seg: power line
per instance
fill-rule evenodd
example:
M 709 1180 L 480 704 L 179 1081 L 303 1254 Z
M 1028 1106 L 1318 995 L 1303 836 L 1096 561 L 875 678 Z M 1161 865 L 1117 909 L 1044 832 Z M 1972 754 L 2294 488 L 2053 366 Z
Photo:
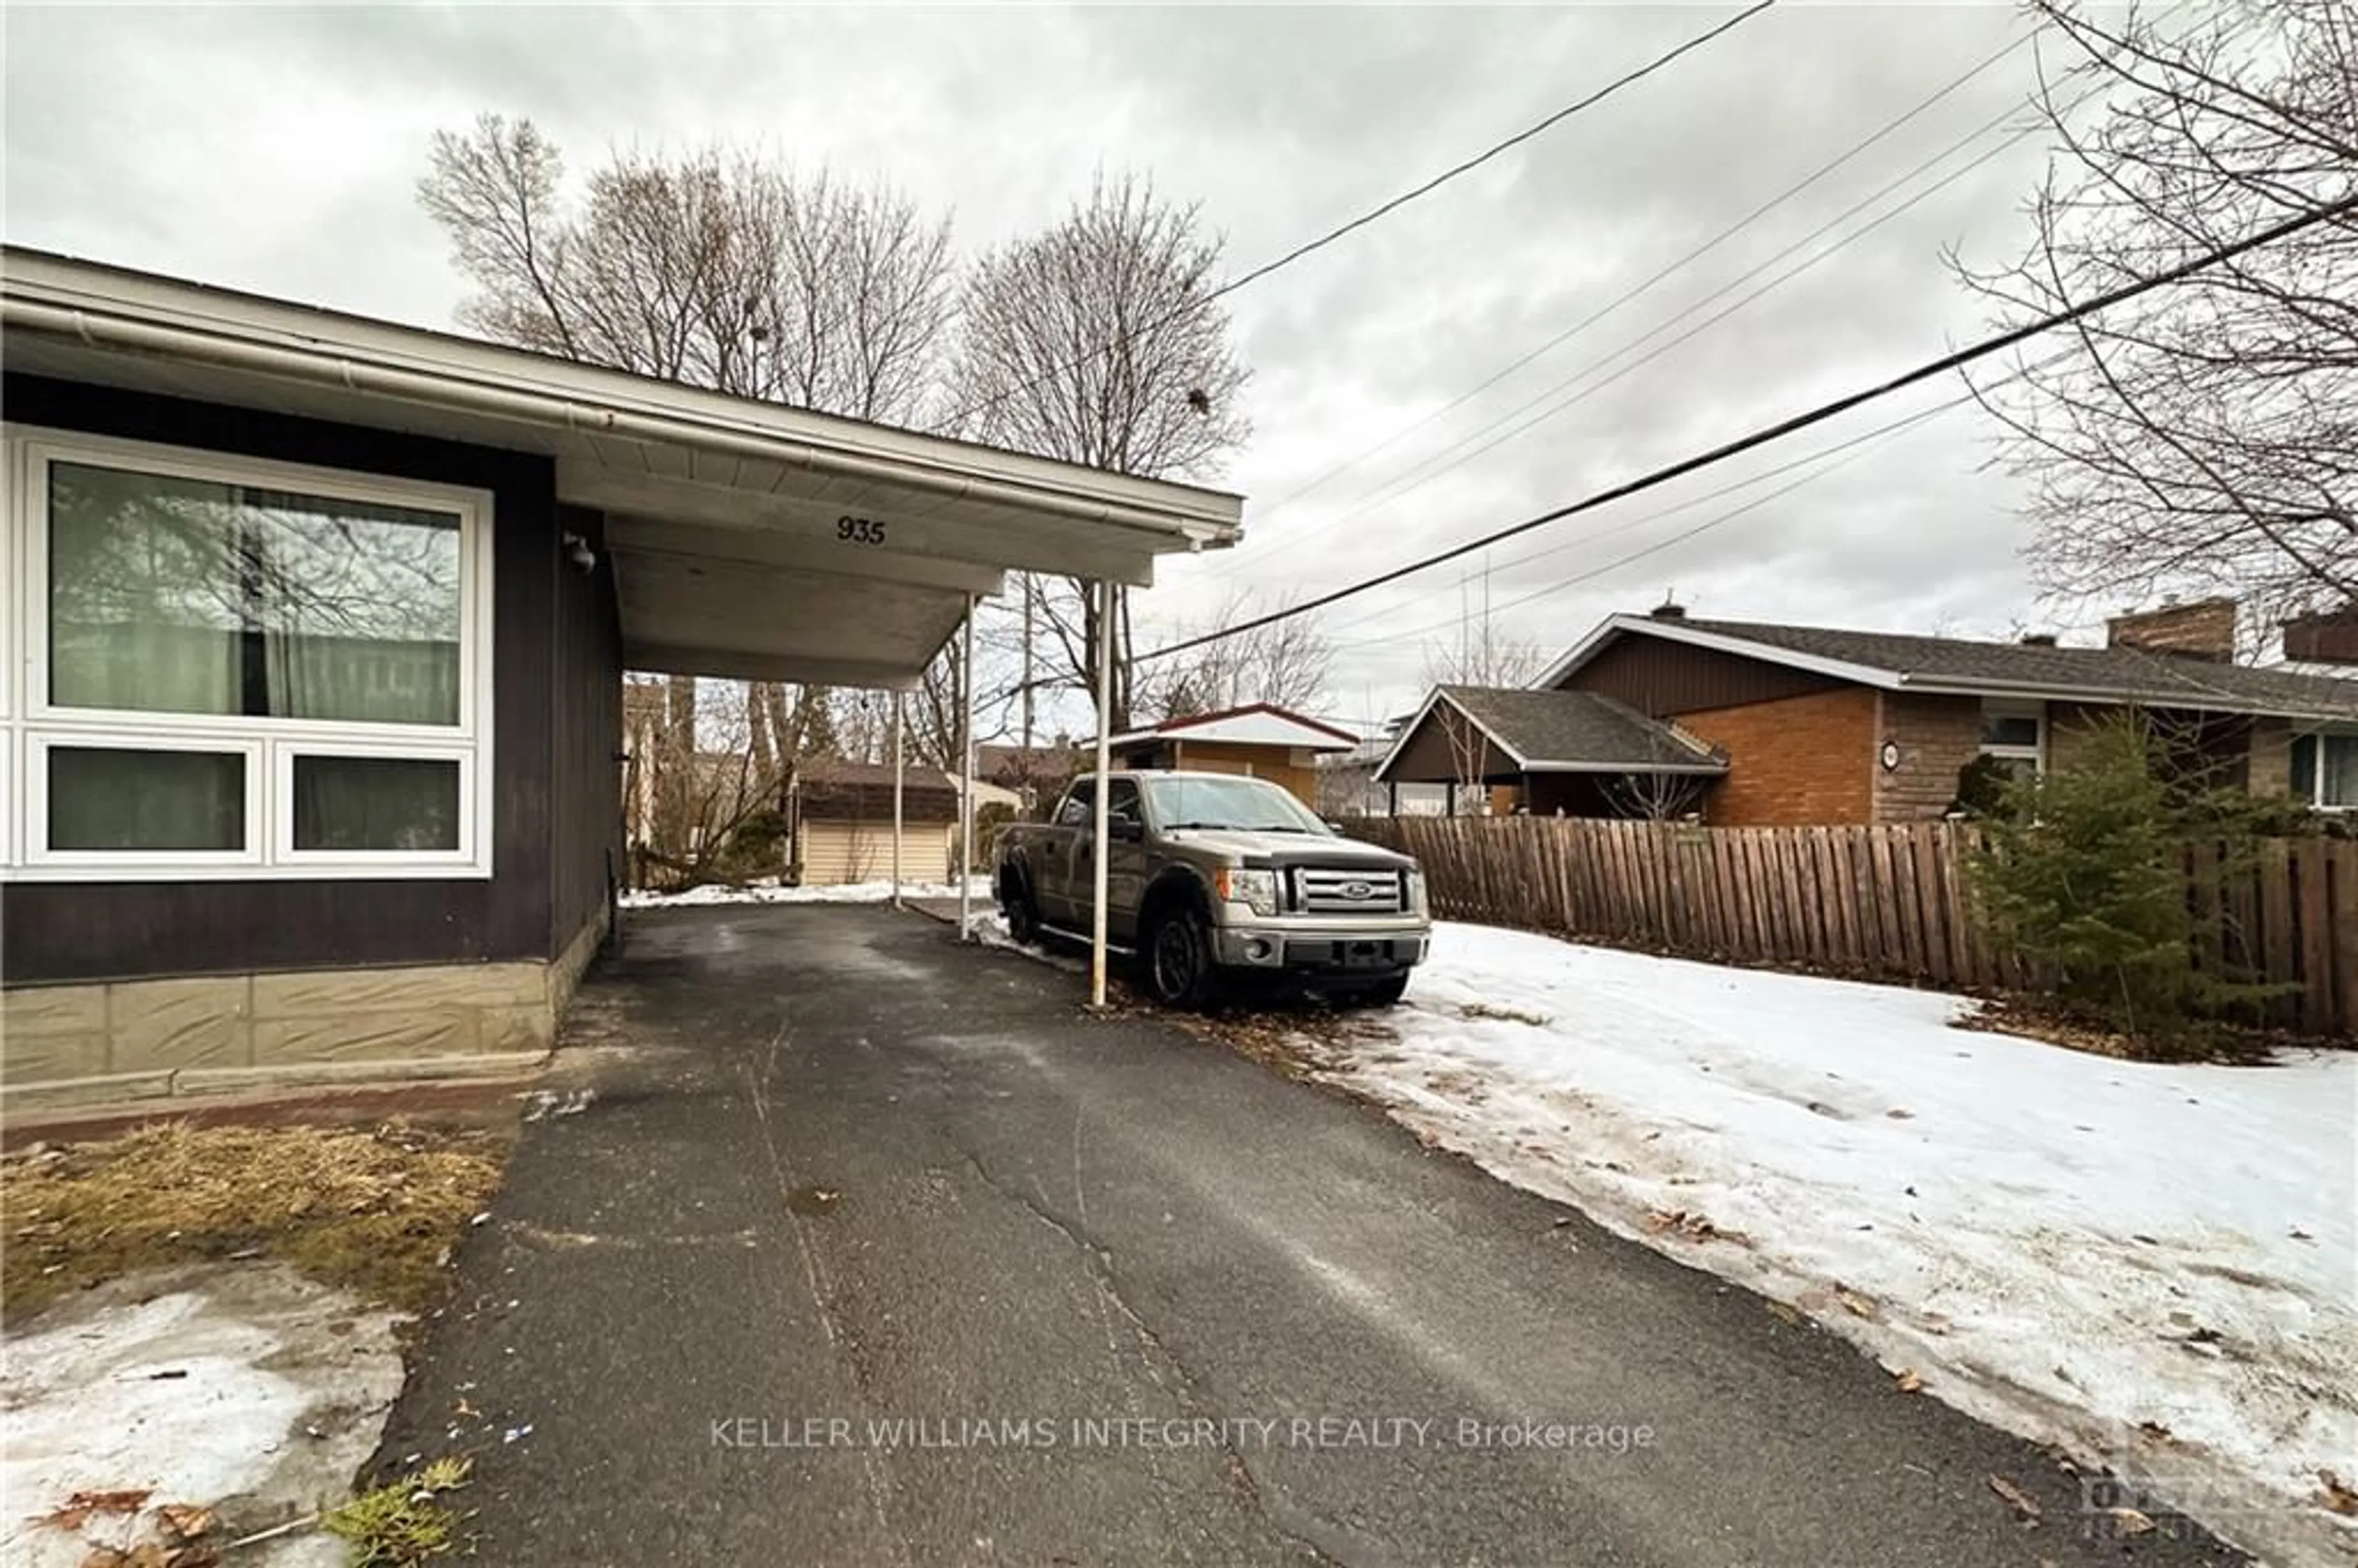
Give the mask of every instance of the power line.
M 1825 260 L 2023 142 L 2038 129 L 2028 124 L 1994 146 L 1768 281 L 1645 354 L 1487 440 L 1480 438 L 1555 395 L 1590 378 L 1764 272 L 2006 124 L 2017 111 L 2006 110 L 1990 119 L 1797 239 L 1590 365 L 1557 382 L 1375 486 L 1347 511 L 1281 538 L 1258 556 L 1247 551 L 1216 568 L 1210 575 L 1228 579 L 1299 543 L 1387 507 L 1452 470 L 1551 419 L 1628 376 Z M 1693 255 L 1663 270 L 1507 369 L 1513 370 L 1621 306 L 1691 260 Z M 2061 113 L 2069 116 L 2104 90 L 2100 82 L 2071 100 Z M 2037 37 L 2036 30 L 1977 65 L 1966 79 Z M 2084 61 L 2067 71 L 2065 76 L 2091 74 L 2100 69 L 2097 61 Z M 2164 18 L 2183 8 L 2185 0 L 2163 12 Z M 1962 78 L 1936 98 L 1962 84 Z M 1265 520 L 1271 508 L 1258 514 Z
M 1744 10 L 1677 46 L 1422 183 L 1174 308 L 1011 388 L 954 411 L 946 422 L 954 427 L 973 415 L 996 406 L 1065 373 L 1078 368 L 1154 332 L 1187 312 L 1228 296 L 1344 238 L 1471 171 L 1713 41 L 1777 4 L 1779 0 L 1757 0 Z
M 1623 555 L 1520 594 L 1496 607 L 1494 613 L 1502 613 L 1600 578 L 1730 523 L 1872 454 L 1876 447 L 1917 426 L 1973 402 L 1972 395 L 1963 395 L 1801 460 L 1806 464 L 1834 456 L 1834 460 L 1761 495 Z M 1368 647 L 1444 630 L 1457 623 L 1455 618 L 1398 632 L 1384 637 L 1336 643 L 1336 650 Z M 1584 536 L 1571 543 L 1584 545 L 1662 519 L 1668 511 Z
M 2040 29 L 2035 28 L 2004 46 L 1814 170 L 1766 200 L 1698 246 L 1651 274 L 1639 284 L 1441 406 L 1257 510 L 1261 521 L 1443 417 L 1613 313 L 1633 302 L 1767 215 L 1901 129 L 2031 42 Z M 1282 536 L 1267 553 L 1286 549 L 1310 535 L 1314 529 Z M 1986 124 L 1963 140 L 1969 143 L 1993 127 Z M 1919 165 L 1903 181 L 1928 166 Z M 1216 568 L 1214 575 L 1226 575 L 1225 568 Z
M 1500 427 L 1594 376 L 1788 257 L 2004 124 L 2016 111 L 2008 110 L 1884 185 L 1823 223 L 1598 361 L 1558 381 L 1383 482 L 1351 509 L 1295 537 L 1336 527 L 1390 505 L 1633 373 L 1812 268 L 2007 151 L 2032 135 L 2036 127 L 2025 127 L 1909 197 L 1647 352 L 1506 429 Z M 2093 90 L 2069 106 L 2075 109 Z
M 1780 487 L 1767 496 L 1715 516 L 1714 525 L 1750 511 L 1763 501 L 1780 497 L 1846 466 L 1849 460 L 1825 464 L 1823 460 L 1889 438 L 1974 401 L 1972 394 L 1963 394 L 1651 513 L 1571 537 L 1488 568 L 1507 572 L 1608 538 L 1634 531 L 1790 472 L 1823 463 L 1794 483 Z M 1548 584 L 1539 591 L 1511 600 L 1499 609 L 1511 610 L 1538 598 L 1590 579 L 1585 573 Z M 1382 620 L 1388 612 L 1373 610 L 1328 629 L 1330 637 Z M 1388 639 L 1341 640 L 1333 644 L 1338 649 L 1374 645 Z M 1392 633 L 1400 637 L 1419 635 L 1432 627 Z M 1612 563 L 1617 566 L 1637 556 Z M 1692 535 L 1682 534 L 1673 543 Z
M 2250 236 L 2099 296 L 1942 356 L 1874 385 L 1843 396 L 1580 500 L 1280 611 L 1133 656 L 1133 665 L 1151 662 L 1307 613 L 1566 518 L 1651 489 L 1780 438 L 2154 290 L 2189 278 L 2221 264 L 2315 226 L 2358 212 L 2358 195 L 2352 195 L 2287 219 Z

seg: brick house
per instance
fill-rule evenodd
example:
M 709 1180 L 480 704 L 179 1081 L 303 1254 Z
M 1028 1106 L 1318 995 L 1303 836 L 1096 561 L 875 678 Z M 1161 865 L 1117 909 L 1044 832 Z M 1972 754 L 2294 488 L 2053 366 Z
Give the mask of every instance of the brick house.
M 1718 825 L 1811 825 L 1925 820 L 1943 816 L 1956 796 L 1963 770 L 1984 755 L 2025 771 L 2064 766 L 2104 715 L 2135 706 L 2165 721 L 2223 777 L 2257 793 L 2294 795 L 2325 810 L 2358 807 L 2358 664 L 2334 658 L 2341 617 L 2317 617 L 2318 632 L 2300 631 L 2298 667 L 2257 668 L 2233 664 L 2237 615 L 2232 600 L 2212 600 L 2113 619 L 2104 648 L 2065 648 L 2042 636 L 2004 643 L 1690 618 L 1676 608 L 1609 618 L 1526 690 L 1507 694 L 1438 687 L 1388 755 L 1378 778 L 1393 783 L 1446 781 L 1491 790 L 1494 808 L 1593 816 L 1695 815 Z M 1581 752 L 1574 717 L 1601 704 L 1660 731 L 1641 749 L 1621 725 L 1607 746 Z M 1685 794 L 1667 787 L 1660 769 L 1682 750 L 1700 749 L 1719 765 Z M 1461 743 L 1468 723 L 1489 742 L 1476 752 Z

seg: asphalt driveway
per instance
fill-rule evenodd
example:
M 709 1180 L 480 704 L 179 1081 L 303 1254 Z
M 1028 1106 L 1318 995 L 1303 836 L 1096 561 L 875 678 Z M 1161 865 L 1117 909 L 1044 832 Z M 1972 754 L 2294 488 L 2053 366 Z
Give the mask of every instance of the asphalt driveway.
M 480 1560 L 497 1564 L 1354 1563 L 2008 1566 L 2126 1560 L 2083 1509 L 2080 1484 L 2039 1451 L 1912 1395 L 1835 1340 L 1419 1143 L 1376 1114 L 1150 1020 L 1087 1017 L 1075 976 L 1010 953 L 962 947 L 935 922 L 864 906 L 742 906 L 633 914 L 621 954 L 585 989 L 492 1214 L 466 1247 L 459 1301 L 431 1325 L 383 1456 L 475 1452 Z M 2236 1562 L 2214 1542 L 2161 1529 L 2135 1541 L 2137 1563 Z M 1988 1480 L 2017 1484 L 2043 1516 L 2026 1525 Z

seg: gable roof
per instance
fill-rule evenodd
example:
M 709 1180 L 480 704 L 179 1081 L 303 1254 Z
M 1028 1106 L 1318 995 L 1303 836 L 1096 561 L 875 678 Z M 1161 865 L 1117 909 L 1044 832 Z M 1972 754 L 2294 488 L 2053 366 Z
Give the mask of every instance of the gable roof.
M 1344 730 L 1263 701 L 1214 712 L 1168 719 L 1156 726 L 1113 738 L 1112 746 L 1134 745 L 1146 741 L 1169 738 L 1235 744 L 1257 744 L 1326 750 L 1352 749 L 1359 743 L 1358 738 Z
M 1655 773 L 1715 774 L 1725 772 L 1726 762 L 1704 745 L 1611 697 L 1595 692 L 1437 686 L 1415 718 L 1402 728 L 1375 773 L 1385 781 L 1395 762 L 1440 707 L 1451 708 L 1470 723 L 1522 772 Z
M 1623 635 L 1645 635 L 1803 669 L 1885 689 L 2136 703 L 2289 717 L 2358 719 L 2358 687 L 2339 679 L 2147 652 L 2131 647 L 2074 648 L 1805 626 L 1624 614 L 1608 618 L 1546 673 L 1538 684 L 1552 687 Z

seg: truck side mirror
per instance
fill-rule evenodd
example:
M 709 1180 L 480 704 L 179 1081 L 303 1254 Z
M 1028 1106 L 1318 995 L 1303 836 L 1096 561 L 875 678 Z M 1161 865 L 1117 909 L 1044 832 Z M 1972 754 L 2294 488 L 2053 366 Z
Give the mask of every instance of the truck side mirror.
M 1113 818 L 1109 820 L 1109 837 L 1115 841 L 1135 842 L 1142 840 L 1145 832 L 1142 822 L 1133 818 Z

